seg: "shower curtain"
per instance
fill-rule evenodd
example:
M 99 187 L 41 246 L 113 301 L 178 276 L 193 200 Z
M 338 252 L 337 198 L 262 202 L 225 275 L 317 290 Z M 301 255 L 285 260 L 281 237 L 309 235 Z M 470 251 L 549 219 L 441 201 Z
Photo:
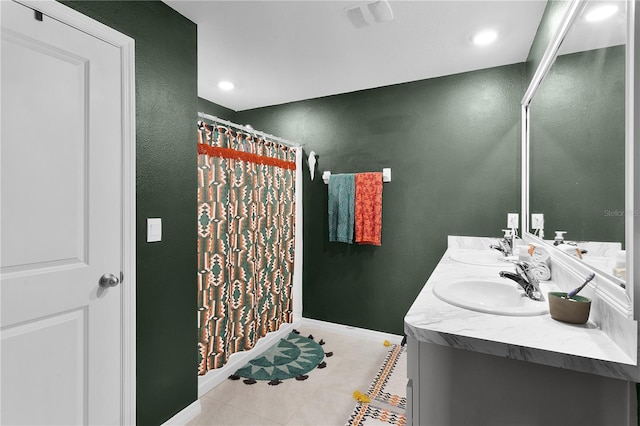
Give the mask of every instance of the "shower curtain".
M 198 130 L 198 274 L 199 376 L 224 365 L 232 353 L 252 348 L 258 339 L 279 328 L 282 323 L 292 322 L 292 290 L 295 224 L 295 149 L 219 125 L 199 123 Z

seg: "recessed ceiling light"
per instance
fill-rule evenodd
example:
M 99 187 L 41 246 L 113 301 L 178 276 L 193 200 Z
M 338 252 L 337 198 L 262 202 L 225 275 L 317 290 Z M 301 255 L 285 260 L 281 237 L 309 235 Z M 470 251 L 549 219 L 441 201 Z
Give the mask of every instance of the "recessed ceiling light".
M 485 46 L 490 44 L 494 42 L 498 37 L 498 33 L 494 30 L 484 30 L 475 34 L 472 38 L 473 43 L 478 46 Z
M 221 81 L 218 83 L 218 87 L 222 90 L 228 91 L 233 89 L 235 87 L 233 83 L 229 81 Z
M 614 15 L 618 10 L 618 6 L 611 4 L 606 4 L 595 8 L 588 12 L 585 16 L 585 20 L 591 22 L 595 22 L 604 20 Z

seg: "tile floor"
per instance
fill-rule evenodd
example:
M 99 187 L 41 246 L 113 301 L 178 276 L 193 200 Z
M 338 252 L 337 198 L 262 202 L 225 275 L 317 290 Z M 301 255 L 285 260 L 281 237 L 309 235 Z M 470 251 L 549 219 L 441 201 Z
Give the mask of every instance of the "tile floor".
M 351 394 L 356 390 L 365 393 L 383 362 L 389 349 L 382 344 L 384 340 L 359 336 L 355 337 L 348 333 L 301 325 L 298 329 L 304 337 L 312 333 L 316 341 L 323 339 L 326 343 L 323 347 L 325 351 L 335 353 L 332 357 L 325 358 L 328 367 L 321 369 L 314 369 L 309 373 L 309 378 L 305 381 L 290 379 L 276 386 L 269 386 L 266 382 L 260 381 L 252 385 L 247 385 L 240 381 L 227 380 L 209 392 L 201 398 L 202 413 L 188 425 L 252 425 L 323 426 L 344 425 L 356 404 Z

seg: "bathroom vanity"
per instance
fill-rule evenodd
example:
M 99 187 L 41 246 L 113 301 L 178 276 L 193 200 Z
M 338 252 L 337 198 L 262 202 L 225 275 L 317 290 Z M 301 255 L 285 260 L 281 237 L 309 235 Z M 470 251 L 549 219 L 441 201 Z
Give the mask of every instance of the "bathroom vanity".
M 638 425 L 638 415 L 636 383 L 640 381 L 637 319 L 640 315 L 639 281 L 636 269 L 640 251 L 640 192 L 638 188 L 640 173 L 640 139 L 634 130 L 640 127 L 640 116 L 637 112 L 640 96 L 636 88 L 640 67 L 636 2 L 617 2 L 620 12 L 609 32 L 589 27 L 584 16 L 599 2 L 574 0 L 567 2 L 549 2 L 537 36 L 547 45 L 522 100 L 522 244 L 543 247 L 550 253 L 551 280 L 540 290 L 566 292 L 580 286 L 592 271 L 596 277 L 580 294 L 592 300 L 588 323 L 577 325 L 556 321 L 546 312 L 519 312 L 512 295 L 501 288 L 499 271 L 515 272 L 514 264 L 495 262 L 500 253 L 489 249 L 498 239 L 474 237 L 449 237 L 448 248 L 404 318 L 408 345 L 407 425 Z M 595 263 L 572 257 L 541 238 L 541 213 L 547 214 L 551 237 L 558 226 L 569 228 L 569 239 L 618 243 L 615 262 L 622 256 L 624 275 L 617 275 L 605 255 Z M 567 72 L 566 65 L 577 62 L 590 77 L 575 81 L 576 72 Z M 484 297 L 472 284 L 493 295 L 485 301 L 496 306 L 484 311 L 478 302 Z M 611 66 L 624 66 L 624 72 L 605 72 L 599 71 Z M 603 36 L 606 43 L 584 45 L 593 37 Z M 558 76 L 569 92 L 560 92 L 555 84 Z M 619 93 L 616 99 L 598 97 Z M 611 127 L 601 135 L 603 122 Z M 556 98 L 536 97 L 547 92 Z M 458 284 L 456 291 L 441 291 Z M 516 282 L 504 279 L 517 290 Z
M 461 253 L 482 257 L 493 252 L 496 259 L 500 254 L 487 248 L 498 239 L 467 237 L 449 237 L 449 247 L 405 317 L 405 332 L 408 337 L 408 424 L 419 425 L 573 425 L 627 425 L 636 423 L 635 404 L 630 403 L 630 397 L 635 397 L 636 351 L 636 322 L 609 311 L 604 303 L 600 303 L 597 292 L 590 289 L 584 293 L 593 299 L 591 319 L 586 325 L 574 325 L 556 321 L 547 314 L 519 316 L 482 312 L 452 305 L 435 296 L 432 289 L 439 285 L 468 279 L 501 280 L 498 273 L 503 270 L 514 271 L 511 263 L 479 265 L 454 260 Z M 553 265 L 553 280 L 543 284 L 543 289 L 566 291 L 579 285 L 580 277 L 562 273 L 560 265 Z M 505 283 L 518 287 L 514 281 L 504 279 Z

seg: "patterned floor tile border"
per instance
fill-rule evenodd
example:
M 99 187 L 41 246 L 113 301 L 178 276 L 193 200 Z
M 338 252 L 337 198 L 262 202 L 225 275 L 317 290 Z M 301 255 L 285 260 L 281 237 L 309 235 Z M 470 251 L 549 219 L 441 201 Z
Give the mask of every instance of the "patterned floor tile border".
M 367 394 L 371 400 L 370 404 L 362 401 L 357 403 L 345 426 L 361 426 L 406 425 L 405 411 L 406 407 L 406 347 L 393 344 L 376 376 L 369 387 Z
M 406 347 L 398 345 L 392 345 L 393 347 L 389 352 L 383 364 L 369 388 L 367 394 L 371 398 L 406 410 L 406 384 L 407 380 L 406 375 L 407 367 L 406 354 Z
M 406 426 L 406 419 L 405 415 L 373 406 L 367 403 L 358 403 L 350 416 L 346 426 L 364 426 L 387 425 L 391 425 Z

